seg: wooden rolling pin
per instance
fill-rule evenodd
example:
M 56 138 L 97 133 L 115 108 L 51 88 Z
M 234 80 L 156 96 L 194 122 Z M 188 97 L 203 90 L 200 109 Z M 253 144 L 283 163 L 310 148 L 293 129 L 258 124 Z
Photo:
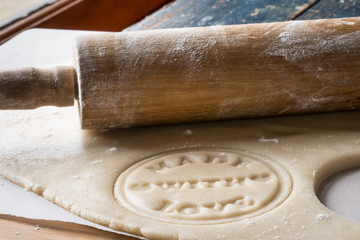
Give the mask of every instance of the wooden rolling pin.
M 74 56 L 75 67 L 56 67 L 52 69 L 28 69 L 5 71 L 0 74 L 0 109 L 28 109 L 45 105 L 66 106 L 74 104 L 74 97 L 78 99 L 78 103 L 82 127 L 86 129 L 98 129 L 110 127 L 120 127 L 231 119 L 275 115 L 360 109 L 360 17 L 339 19 L 253 24 L 246 25 L 125 32 L 84 36 L 74 41 Z

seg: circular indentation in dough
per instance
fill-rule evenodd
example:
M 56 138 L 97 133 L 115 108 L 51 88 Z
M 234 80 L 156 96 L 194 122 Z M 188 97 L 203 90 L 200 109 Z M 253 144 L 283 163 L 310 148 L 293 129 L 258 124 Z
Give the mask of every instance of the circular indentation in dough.
M 336 213 L 341 216 L 354 221 L 360 222 L 360 185 L 358 184 L 360 180 L 360 168 L 353 168 L 345 170 L 336 173 L 323 180 L 318 189 L 317 194 L 318 198 L 323 204 Z
M 286 170 L 274 161 L 245 152 L 237 151 L 206 149 L 192 150 L 164 153 L 146 159 L 134 165 L 121 174 L 116 182 L 114 192 L 116 198 L 120 204 L 128 208 L 139 215 L 143 215 L 158 220 L 183 223 L 212 224 L 233 221 L 254 216 L 265 213 L 276 207 L 286 199 L 292 188 L 292 181 Z

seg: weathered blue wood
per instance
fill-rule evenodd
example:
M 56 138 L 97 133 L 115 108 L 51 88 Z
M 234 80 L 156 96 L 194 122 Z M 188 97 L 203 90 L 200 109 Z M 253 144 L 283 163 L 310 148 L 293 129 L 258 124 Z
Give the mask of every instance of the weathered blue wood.
M 330 18 L 353 17 L 355 17 L 360 16 L 360 0 L 322 0 L 316 4 L 296 19 L 313 19 Z
M 176 1 L 164 7 L 138 23 L 128 28 L 127 30 L 138 30 L 164 28 L 185 27 L 192 27 L 216 25 L 223 25 L 248 23 L 267 22 L 284 21 L 289 19 L 303 6 L 311 2 L 311 0 L 176 0 Z

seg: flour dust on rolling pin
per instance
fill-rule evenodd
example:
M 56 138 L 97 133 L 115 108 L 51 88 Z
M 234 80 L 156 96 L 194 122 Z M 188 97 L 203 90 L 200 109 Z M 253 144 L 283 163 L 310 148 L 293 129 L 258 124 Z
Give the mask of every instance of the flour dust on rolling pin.
M 82 127 L 86 129 L 151 125 L 220 120 L 277 115 L 359 109 L 360 101 L 360 18 L 333 19 L 207 27 L 157 30 L 111 33 L 84 36 L 76 39 L 74 43 L 75 77 L 70 74 L 65 75 L 68 83 L 76 79 L 71 95 L 78 99 L 80 116 Z M 0 98 L 11 98 L 2 91 Z M 52 99 L 58 99 L 58 94 L 55 90 Z

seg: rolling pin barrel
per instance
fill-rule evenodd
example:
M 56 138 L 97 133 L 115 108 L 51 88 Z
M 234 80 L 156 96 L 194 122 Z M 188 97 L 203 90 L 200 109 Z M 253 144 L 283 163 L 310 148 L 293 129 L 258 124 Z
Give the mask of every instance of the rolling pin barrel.
M 57 106 L 72 105 L 74 96 L 78 94 L 78 102 L 81 122 L 83 129 L 98 129 L 112 127 L 120 127 L 220 120 L 301 113 L 321 112 L 360 109 L 360 18 L 349 18 L 308 21 L 300 21 L 229 26 L 222 26 L 113 33 L 84 36 L 74 40 L 75 77 L 73 67 L 60 67 L 48 71 L 32 69 L 26 69 L 15 73 L 6 72 L 0 73 L 0 109 L 26 108 L 52 104 Z M 74 78 L 77 82 L 74 88 Z
M 360 108 L 360 18 L 303 21 L 195 28 L 142 31 L 89 36 L 78 39 L 75 44 L 75 54 L 79 86 L 79 103 L 81 111 L 82 127 L 88 128 L 119 127 L 230 119 L 299 113 L 320 112 L 356 109 Z

